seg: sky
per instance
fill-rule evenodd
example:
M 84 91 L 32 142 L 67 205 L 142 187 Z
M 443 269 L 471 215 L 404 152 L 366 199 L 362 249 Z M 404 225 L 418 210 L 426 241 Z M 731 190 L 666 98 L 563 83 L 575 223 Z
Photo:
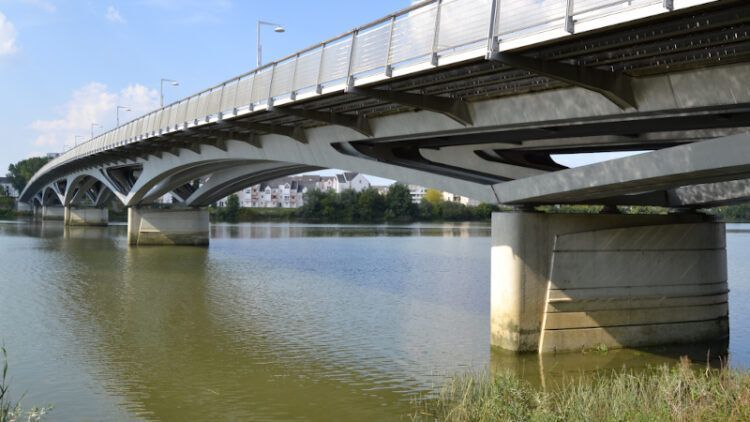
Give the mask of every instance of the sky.
M 0 0 L 0 175 L 13 162 L 32 156 L 62 151 L 91 136 L 93 126 L 94 135 L 115 127 L 117 105 L 128 106 L 131 111 L 120 110 L 121 121 L 129 121 L 159 106 L 159 81 L 164 78 L 179 80 L 179 86 L 165 85 L 165 104 L 255 68 L 256 60 L 256 20 L 280 23 L 287 31 L 280 34 L 265 26 L 262 36 L 264 62 L 271 61 L 332 37 L 409 5 L 410 0 L 314 0 L 134 0 L 124 1 L 48 0 Z

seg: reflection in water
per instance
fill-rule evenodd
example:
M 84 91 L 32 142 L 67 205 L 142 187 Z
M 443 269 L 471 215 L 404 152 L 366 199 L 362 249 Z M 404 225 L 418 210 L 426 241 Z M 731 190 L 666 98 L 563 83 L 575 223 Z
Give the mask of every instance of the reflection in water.
M 29 391 L 28 403 L 54 403 L 56 420 L 90 420 L 138 418 L 158 420 L 213 419 L 392 419 L 408 411 L 410 396 L 431 391 L 452 374 L 487 369 L 513 371 L 542 387 L 576 372 L 668 361 L 671 352 L 663 350 L 555 355 L 517 355 L 489 349 L 489 225 L 350 226 L 281 224 L 214 225 L 210 248 L 172 247 L 127 248 L 124 227 L 90 228 L 65 228 L 59 223 L 38 224 L 0 224 L 0 268 L 6 270 L 0 280 L 0 335 L 11 353 L 11 366 L 19 391 Z M 732 359 L 741 365 L 750 362 L 748 335 L 732 323 Z M 748 250 L 750 236 L 730 237 L 730 272 L 737 277 L 733 248 Z M 750 292 L 731 282 L 733 319 L 738 322 L 737 292 L 750 298 Z

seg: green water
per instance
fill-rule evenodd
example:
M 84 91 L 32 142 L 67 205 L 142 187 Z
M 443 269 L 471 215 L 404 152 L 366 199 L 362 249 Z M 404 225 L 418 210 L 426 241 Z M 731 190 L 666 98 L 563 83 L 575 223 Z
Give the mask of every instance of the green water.
M 9 352 L 13 387 L 17 394 L 26 390 L 25 404 L 55 404 L 51 420 L 397 420 L 410 411 L 413 397 L 430 393 L 450 375 L 467 371 L 511 370 L 543 386 L 572 372 L 671 361 L 672 353 L 665 350 L 558 356 L 516 355 L 489 350 L 489 226 L 478 225 L 346 226 L 277 224 L 214 225 L 210 248 L 174 247 L 127 247 L 124 226 L 64 229 L 59 223 L 0 223 L 0 336 Z M 728 233 L 732 317 L 732 360 L 740 366 L 750 363 L 750 335 L 743 321 L 742 301 L 750 298 L 744 277 L 750 273 L 745 252 L 750 250 L 750 234 L 736 231 Z

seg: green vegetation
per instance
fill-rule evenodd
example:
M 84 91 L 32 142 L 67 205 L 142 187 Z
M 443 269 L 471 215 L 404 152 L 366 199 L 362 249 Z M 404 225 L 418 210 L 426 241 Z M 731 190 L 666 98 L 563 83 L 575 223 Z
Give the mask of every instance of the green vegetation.
M 304 206 L 298 209 L 270 208 L 240 208 L 238 198 L 234 195 L 230 196 L 226 207 L 212 209 L 212 217 L 214 221 L 236 222 L 271 221 L 295 221 L 341 223 L 378 223 L 382 222 L 405 223 L 416 221 L 488 221 L 493 211 L 498 211 L 498 207 L 486 203 L 475 207 L 467 206 L 459 203 L 443 201 L 441 192 L 428 190 L 421 204 L 413 204 L 408 187 L 398 183 L 390 186 L 387 194 L 381 195 L 374 187 L 360 192 L 349 190 L 339 193 L 328 191 L 313 190 L 305 194 Z
M 7 353 L 5 347 L 0 347 L 0 353 L 3 359 L 2 372 L 0 379 L 0 422 L 15 422 L 23 420 L 30 422 L 35 422 L 41 420 L 45 414 L 51 410 L 51 406 L 40 408 L 35 407 L 27 411 L 23 410 L 21 406 L 21 402 L 22 398 L 15 402 L 10 399 L 9 393 L 10 389 L 8 375 L 8 368 Z
M 0 219 L 12 219 L 16 217 L 15 204 L 14 199 L 6 196 L 0 196 Z
M 491 378 L 487 376 L 467 376 L 455 379 L 444 387 L 437 397 L 416 402 L 413 420 L 468 421 L 700 421 L 750 421 L 750 373 L 731 369 L 713 370 L 695 370 L 684 357 L 679 365 L 671 367 L 664 365 L 639 373 L 626 370 L 568 381 L 547 390 L 538 390 L 515 376 L 504 374 Z
M 739 205 L 719 207 L 707 210 L 709 213 L 720 217 L 723 221 L 730 222 L 750 222 L 750 204 L 743 204 Z
M 29 179 L 43 166 L 50 161 L 50 158 L 44 157 L 32 157 L 18 162 L 9 166 L 7 176 L 15 189 L 20 193 L 26 185 Z

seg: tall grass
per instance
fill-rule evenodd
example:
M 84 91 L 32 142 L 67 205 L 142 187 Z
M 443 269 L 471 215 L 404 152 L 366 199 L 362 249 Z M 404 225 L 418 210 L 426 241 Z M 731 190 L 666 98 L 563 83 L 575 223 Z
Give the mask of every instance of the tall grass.
M 12 401 L 9 394 L 10 388 L 9 384 L 8 371 L 7 351 L 4 347 L 0 347 L 0 352 L 3 361 L 2 368 L 2 373 L 0 377 L 0 422 L 18 422 L 22 421 L 31 422 L 41 421 L 42 417 L 52 408 L 50 406 L 41 408 L 33 408 L 27 411 L 23 410 L 20 403 L 23 397 L 16 402 Z
M 662 365 L 640 373 L 625 370 L 567 381 L 547 390 L 538 390 L 509 373 L 493 377 L 482 375 L 459 377 L 448 383 L 435 398 L 416 402 L 412 419 L 420 421 L 675 421 L 750 421 L 750 373 L 731 369 L 711 370 L 696 370 L 685 358 L 677 366 Z

